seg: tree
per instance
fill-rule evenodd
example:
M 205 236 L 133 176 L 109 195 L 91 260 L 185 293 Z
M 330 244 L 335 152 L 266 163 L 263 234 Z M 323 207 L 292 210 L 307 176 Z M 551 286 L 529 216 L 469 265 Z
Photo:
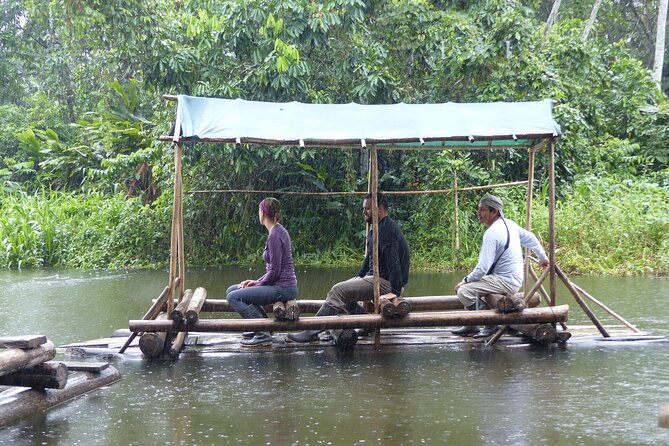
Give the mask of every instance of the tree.
M 668 4 L 669 0 L 660 0 L 658 12 L 655 49 L 655 53 L 653 73 L 653 78 L 660 90 L 661 90 L 662 71 L 663 71 L 665 47 L 666 25 Z

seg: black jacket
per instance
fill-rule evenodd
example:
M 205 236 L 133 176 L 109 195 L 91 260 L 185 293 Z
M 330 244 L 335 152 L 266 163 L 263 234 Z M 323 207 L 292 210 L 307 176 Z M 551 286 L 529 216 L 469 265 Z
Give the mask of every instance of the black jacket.
M 390 218 L 386 216 L 379 223 L 379 275 L 390 282 L 392 293 L 400 296 L 402 288 L 408 283 L 409 270 L 410 266 L 410 254 L 407 242 L 399 226 Z M 367 254 L 357 275 L 363 277 L 373 274 L 373 231 L 370 231 L 367 236 L 366 244 L 367 246 Z

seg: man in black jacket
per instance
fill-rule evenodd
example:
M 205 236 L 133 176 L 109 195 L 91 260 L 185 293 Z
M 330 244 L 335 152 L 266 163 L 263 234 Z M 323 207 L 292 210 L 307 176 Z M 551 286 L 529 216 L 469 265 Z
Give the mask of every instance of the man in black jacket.
M 409 248 L 405 238 L 397 223 L 387 216 L 388 210 L 388 203 L 385 194 L 377 193 L 378 209 L 379 250 L 378 254 L 381 297 L 389 299 L 400 296 L 408 281 L 410 262 Z M 365 313 L 357 302 L 373 300 L 373 234 L 371 230 L 367 236 L 366 247 L 366 256 L 356 276 L 348 280 L 335 284 L 328 293 L 325 301 L 315 316 L 326 316 L 344 313 L 354 314 Z M 308 330 L 295 334 L 290 333 L 286 336 L 291 340 L 297 342 L 310 342 L 318 340 L 319 330 Z M 366 222 L 372 224 L 372 197 L 369 193 L 363 201 L 363 214 Z

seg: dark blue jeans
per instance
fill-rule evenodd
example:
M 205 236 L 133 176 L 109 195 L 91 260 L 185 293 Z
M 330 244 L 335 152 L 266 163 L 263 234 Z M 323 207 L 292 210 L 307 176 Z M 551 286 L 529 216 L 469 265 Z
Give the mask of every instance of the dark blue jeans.
M 290 287 L 283 287 L 270 285 L 264 286 L 259 285 L 243 288 L 237 284 L 229 287 L 226 292 L 227 303 L 244 318 L 261 318 L 265 316 L 260 307 L 266 305 L 279 301 L 285 302 L 296 298 L 298 290 L 298 286 Z

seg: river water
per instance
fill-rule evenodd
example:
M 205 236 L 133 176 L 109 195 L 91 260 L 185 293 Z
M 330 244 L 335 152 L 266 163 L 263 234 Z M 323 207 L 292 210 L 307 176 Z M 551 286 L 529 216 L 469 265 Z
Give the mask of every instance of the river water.
M 173 362 L 150 361 L 136 358 L 110 360 L 123 376 L 122 381 L 0 430 L 0 445 L 379 445 L 650 445 L 669 444 L 669 430 L 657 427 L 660 407 L 669 402 L 669 342 L 606 342 L 597 340 L 589 343 L 544 349 L 534 347 L 428 346 L 396 347 L 339 354 L 331 348 L 302 351 L 235 353 L 189 356 Z M 0 335 L 44 334 L 57 345 L 109 336 L 116 328 L 127 328 L 128 319 L 139 319 L 166 284 L 166 271 L 107 271 L 39 270 L 35 271 L 0 271 Z M 575 277 L 574 281 L 641 329 L 653 335 L 669 336 L 669 280 L 652 278 Z M 205 286 L 210 297 L 223 297 L 228 284 L 261 275 L 257 268 L 229 268 L 188 271 L 188 286 Z M 301 298 L 323 298 L 330 284 L 351 276 L 354 270 L 309 268 L 298 271 Z M 461 274 L 413 272 L 406 295 L 450 294 Z M 586 324 L 586 317 L 564 289 L 559 289 L 558 302 L 571 305 L 570 324 Z M 616 323 L 596 309 L 605 324 Z M 79 360 L 61 355 L 58 359 Z

